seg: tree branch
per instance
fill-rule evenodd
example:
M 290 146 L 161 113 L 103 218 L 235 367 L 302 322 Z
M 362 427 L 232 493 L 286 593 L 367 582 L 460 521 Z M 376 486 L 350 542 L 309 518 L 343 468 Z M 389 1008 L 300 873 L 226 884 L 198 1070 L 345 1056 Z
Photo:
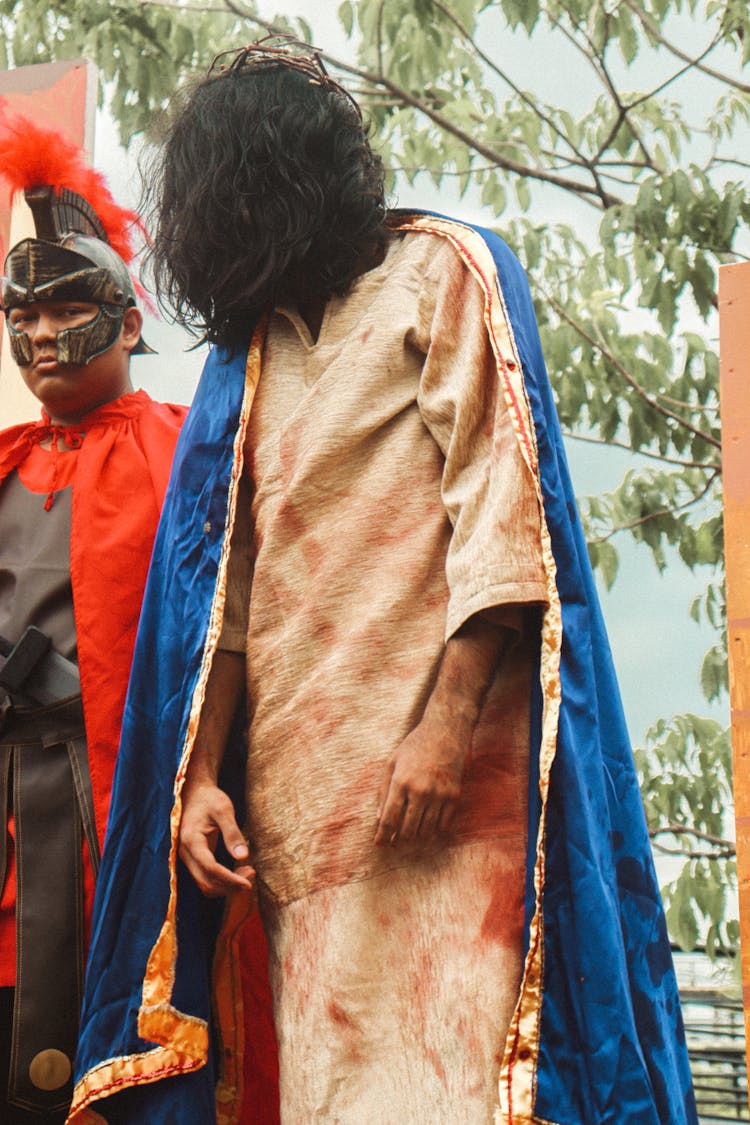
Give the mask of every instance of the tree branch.
M 603 153 L 612 145 L 622 124 L 626 124 L 642 153 L 647 166 L 657 173 L 662 172 L 655 163 L 643 140 L 639 130 L 635 127 L 628 114 L 631 107 L 623 103 L 610 77 L 603 58 L 598 60 L 598 68 L 606 86 L 618 109 L 618 115 L 613 125 L 593 158 L 597 165 Z
M 628 105 L 628 109 L 634 108 L 659 95 L 677 80 L 692 69 L 699 68 L 700 63 L 714 48 L 718 42 L 717 36 L 696 58 L 690 59 L 669 78 L 665 80 L 647 94 L 642 95 Z
M 600 160 L 597 165 L 602 168 L 614 167 L 639 169 L 642 170 L 650 168 L 650 165 L 644 161 L 612 160 Z
M 202 13 L 209 13 L 222 14 L 226 12 L 226 8 L 223 4 L 219 6 L 213 4 L 194 2 L 180 2 L 180 0 L 138 0 L 140 7 L 159 7 L 181 11 L 190 11 Z
M 693 413 L 718 413 L 720 408 L 716 406 L 701 405 L 680 400 L 661 392 L 656 392 L 656 398 L 670 405 L 689 410 Z
M 518 86 L 480 47 L 465 25 L 453 14 L 441 0 L 431 0 L 432 6 L 438 9 L 444 16 L 462 35 L 473 52 L 485 65 L 489 69 L 504 81 L 520 100 L 526 105 L 568 146 L 578 159 L 579 165 L 591 171 L 591 163 L 553 119 L 540 108 L 537 102 Z
M 546 299 L 559 316 L 567 323 L 591 346 L 600 352 L 642 400 L 652 409 L 663 416 L 672 420 L 687 430 L 716 448 L 721 450 L 721 442 L 711 434 L 705 433 L 677 414 L 658 403 L 630 374 L 611 352 L 601 338 L 595 339 L 549 294 L 543 291 Z
M 723 165 L 727 164 L 737 166 L 746 169 L 750 169 L 750 162 L 744 161 L 734 158 L 730 158 L 714 157 L 712 163 Z
M 345 62 L 322 50 L 320 55 L 330 66 L 343 73 L 353 75 L 373 87 L 383 89 L 398 99 L 401 104 L 416 109 L 447 133 L 466 145 L 468 149 L 491 161 L 494 165 L 524 177 L 552 184 L 586 199 L 592 199 L 603 209 L 622 203 L 622 199 L 607 192 L 603 193 L 595 186 L 561 176 L 541 168 L 526 165 L 506 157 L 497 149 L 478 140 L 420 99 L 384 76 Z M 223 8 L 213 7 L 199 10 L 225 11 L 256 24 L 272 35 L 280 35 L 285 33 L 283 28 L 247 10 L 235 0 L 222 0 Z M 185 7 L 174 0 L 138 0 L 142 6 L 158 6 L 176 8 Z
M 675 465 L 684 468 L 692 468 L 706 471 L 720 468 L 714 462 L 707 462 L 687 461 L 662 455 L 649 450 L 635 449 L 626 443 L 613 440 L 608 440 L 578 433 L 568 430 L 562 430 L 563 437 L 573 440 L 610 447 L 620 448 L 632 454 L 653 459 L 663 463 Z
M 654 841 L 653 844 L 654 851 L 658 851 L 661 855 L 683 857 L 686 859 L 705 859 L 709 860 L 726 859 L 731 859 L 737 854 L 735 849 L 725 851 L 721 848 L 718 852 L 700 851 L 682 848 L 669 848 L 664 845 Z
M 700 492 L 682 503 L 654 511 L 627 523 L 614 526 L 604 535 L 586 540 L 589 545 L 599 545 L 607 541 L 616 533 L 626 530 L 632 530 L 649 522 L 654 519 L 669 515 L 686 510 L 704 498 L 714 482 L 721 475 L 718 467 L 711 475 Z
M 735 88 L 745 93 L 750 93 L 750 85 L 740 82 L 728 75 L 705 65 L 700 60 L 703 56 L 702 54 L 695 59 L 678 48 L 663 36 L 658 25 L 643 12 L 634 0 L 622 0 L 639 19 L 650 36 L 674 55 L 703 73 Z
M 385 0 L 379 0 L 378 14 L 377 19 L 377 42 L 378 66 L 381 73 L 384 71 L 383 59 L 383 35 L 382 31 L 383 25 L 383 17 Z
M 661 835 L 670 834 L 676 836 L 689 836 L 705 842 L 734 855 L 736 851 L 736 845 L 734 841 L 707 833 L 693 826 L 685 825 L 669 820 L 665 824 L 649 830 L 649 835 L 652 840 Z
M 734 840 L 726 839 L 722 836 L 712 836 L 710 832 L 705 832 L 693 825 L 682 825 L 676 820 L 667 820 L 666 824 L 658 828 L 653 828 L 648 832 L 651 838 L 670 832 L 672 836 L 693 836 L 699 840 L 704 840 L 706 844 L 714 844 L 718 847 L 735 848 Z
M 563 9 L 566 13 L 573 27 L 585 39 L 585 48 L 558 20 L 554 23 L 572 44 L 584 55 L 611 98 L 617 111 L 616 119 L 607 136 L 592 159 L 593 164 L 598 165 L 601 156 L 611 145 L 622 123 L 626 122 L 635 141 L 643 154 L 649 168 L 658 173 L 660 171 L 656 166 L 638 130 L 628 117 L 628 107 L 624 105 L 606 67 L 602 53 L 598 52 L 587 31 L 582 28 L 569 8 L 563 4 Z

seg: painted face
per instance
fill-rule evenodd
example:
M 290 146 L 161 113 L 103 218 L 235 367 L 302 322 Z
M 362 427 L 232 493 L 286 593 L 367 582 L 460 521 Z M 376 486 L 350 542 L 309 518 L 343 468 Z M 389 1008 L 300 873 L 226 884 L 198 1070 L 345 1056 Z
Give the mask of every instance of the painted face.
M 19 364 L 26 385 L 45 407 L 53 420 L 66 422 L 75 421 L 98 406 L 128 392 L 131 388 L 128 369 L 129 353 L 138 337 L 140 329 L 140 314 L 134 309 L 127 310 L 123 326 L 111 346 L 84 365 L 61 362 L 58 352 L 58 335 L 91 324 L 101 312 L 101 306 L 92 302 L 70 300 L 66 301 L 42 301 L 14 307 L 7 313 L 11 331 L 25 334 L 29 343 L 28 361 Z

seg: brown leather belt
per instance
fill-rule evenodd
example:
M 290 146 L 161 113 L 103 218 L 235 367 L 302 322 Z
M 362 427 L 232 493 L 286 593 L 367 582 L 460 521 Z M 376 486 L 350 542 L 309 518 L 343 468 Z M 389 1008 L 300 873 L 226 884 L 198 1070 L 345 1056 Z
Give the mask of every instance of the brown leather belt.
M 8 1099 L 13 1104 L 30 1110 L 49 1111 L 68 1106 L 72 1093 L 72 1072 L 82 991 L 85 950 L 83 895 L 82 838 L 86 839 L 95 876 L 99 862 L 81 699 L 77 696 L 33 711 L 16 711 L 0 736 L 0 807 L 8 809 L 9 781 L 12 775 L 12 804 L 16 837 L 16 979 Z M 7 833 L 3 833 L 0 848 L 0 887 L 5 880 Z

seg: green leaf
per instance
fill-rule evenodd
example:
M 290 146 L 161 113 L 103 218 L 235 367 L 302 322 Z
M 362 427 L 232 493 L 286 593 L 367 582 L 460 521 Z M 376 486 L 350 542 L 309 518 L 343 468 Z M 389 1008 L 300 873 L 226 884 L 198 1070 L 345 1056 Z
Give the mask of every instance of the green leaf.
M 699 926 L 689 889 L 684 880 L 679 879 L 671 896 L 666 914 L 668 927 L 671 935 L 683 951 L 692 951 L 698 942 L 699 932 Z
M 528 211 L 531 206 L 531 192 L 527 178 L 518 176 L 514 182 L 516 194 L 519 204 L 524 211 Z
M 720 646 L 714 646 L 705 654 L 700 673 L 700 685 L 704 695 L 709 702 L 719 699 L 723 692 L 728 691 L 728 676 L 726 655 Z
M 631 13 L 627 8 L 621 6 L 618 13 L 619 46 L 625 61 L 628 65 L 633 62 L 638 52 L 639 39 Z

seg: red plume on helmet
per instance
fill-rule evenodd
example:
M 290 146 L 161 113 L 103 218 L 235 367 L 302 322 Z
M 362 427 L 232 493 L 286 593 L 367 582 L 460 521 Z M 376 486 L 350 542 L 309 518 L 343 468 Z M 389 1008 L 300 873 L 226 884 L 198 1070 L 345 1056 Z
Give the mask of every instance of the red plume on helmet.
M 24 116 L 8 114 L 0 100 L 0 173 L 11 188 L 12 194 L 41 185 L 50 185 L 57 191 L 68 189 L 79 194 L 89 203 L 100 219 L 110 245 L 126 263 L 130 263 L 136 254 L 131 240 L 133 229 L 138 228 L 145 234 L 142 223 L 135 213 L 116 204 L 102 175 L 86 163 L 82 150 L 54 129 L 43 128 Z
M 33 217 L 37 238 L 23 238 L 7 253 L 2 280 L 2 310 L 51 298 L 53 293 L 63 298 L 90 301 L 100 307 L 98 313 L 87 324 L 56 333 L 58 361 L 83 366 L 112 346 L 121 330 L 126 308 L 136 304 L 136 291 L 145 298 L 142 288 L 135 283 L 127 267 L 136 254 L 131 237 L 136 227 L 146 234 L 137 214 L 116 204 L 102 175 L 87 164 L 82 150 L 54 129 L 43 128 L 21 115 L 10 115 L 0 98 L 0 175 L 10 187 L 12 196 L 22 190 Z M 31 344 L 24 330 L 15 330 L 8 319 L 11 350 L 20 367 L 29 362 Z M 140 335 L 130 354 L 146 354 L 152 351 Z

